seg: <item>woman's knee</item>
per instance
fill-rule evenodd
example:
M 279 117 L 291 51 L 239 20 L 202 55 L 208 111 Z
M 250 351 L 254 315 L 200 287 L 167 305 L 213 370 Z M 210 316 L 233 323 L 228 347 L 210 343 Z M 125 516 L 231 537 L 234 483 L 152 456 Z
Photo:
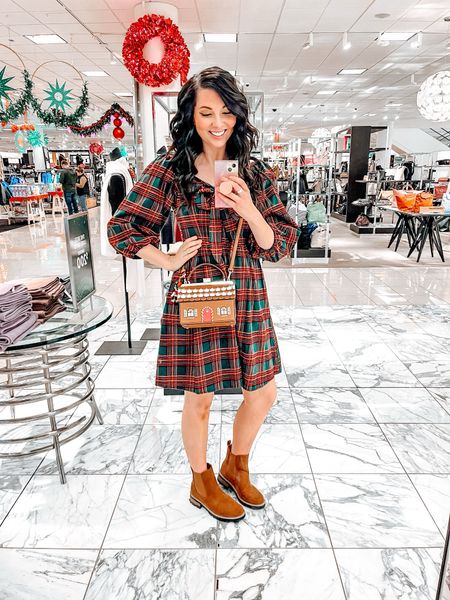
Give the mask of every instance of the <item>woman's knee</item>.
M 214 395 L 213 393 L 198 394 L 191 392 L 185 392 L 185 407 L 187 406 L 196 413 L 202 418 L 206 418 L 209 414 Z
M 264 406 L 267 411 L 272 407 L 276 400 L 277 396 L 277 390 L 274 378 L 260 389 L 252 391 L 243 390 L 244 396 L 244 403 L 250 404 L 257 403 L 259 407 Z

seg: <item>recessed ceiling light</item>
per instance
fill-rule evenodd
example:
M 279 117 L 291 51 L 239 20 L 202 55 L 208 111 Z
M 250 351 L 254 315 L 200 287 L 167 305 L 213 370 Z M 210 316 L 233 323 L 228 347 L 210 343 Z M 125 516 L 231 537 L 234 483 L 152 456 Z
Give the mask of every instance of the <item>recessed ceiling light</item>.
M 342 46 L 343 50 L 347 50 L 351 48 L 352 45 L 348 37 L 348 32 L 344 32 L 342 42 Z
M 401 103 L 390 103 L 386 104 L 386 107 L 398 107 L 404 105 Z
M 335 94 L 336 92 L 336 90 L 321 90 L 317 92 L 317 95 L 328 95 L 330 96 Z
M 368 113 L 367 116 L 372 117 L 372 116 L 376 116 L 376 113 Z
M 26 38 L 37 44 L 66 44 L 67 42 L 62 38 L 58 35 L 54 34 L 46 35 L 25 35 Z
M 106 72 L 102 71 L 84 71 L 83 74 L 89 77 L 105 77 L 109 76 Z
M 113 94 L 119 97 L 133 97 L 133 94 L 129 92 L 116 92 Z
M 383 41 L 404 41 L 408 40 L 415 35 L 415 32 L 397 32 L 391 31 L 393 32 L 384 32 L 380 34 L 379 38 Z
M 364 68 L 350 68 L 348 69 L 343 69 L 337 73 L 339 74 L 337 75 L 359 75 L 363 73 L 368 69 Z
M 385 19 L 391 16 L 389 13 L 378 13 L 373 16 L 378 19 Z
M 227 34 L 223 33 L 219 34 L 205 33 L 203 35 L 205 43 L 237 43 L 237 33 Z

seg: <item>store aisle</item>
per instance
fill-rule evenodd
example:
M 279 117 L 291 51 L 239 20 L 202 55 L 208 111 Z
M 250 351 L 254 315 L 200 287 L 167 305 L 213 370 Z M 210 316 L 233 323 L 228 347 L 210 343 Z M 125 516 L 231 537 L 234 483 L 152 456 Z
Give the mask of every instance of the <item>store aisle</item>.
M 178 599 L 221 600 L 236 598 L 344 600 L 412 598 L 434 600 L 450 500 L 450 385 L 448 347 L 450 336 L 447 270 L 422 266 L 415 269 L 266 269 L 266 273 L 285 372 L 278 376 L 279 398 L 258 435 L 250 461 L 254 478 L 269 500 L 264 511 L 247 510 L 247 519 L 236 524 L 221 524 L 188 502 L 189 468 L 182 449 L 180 425 L 182 396 L 165 396 L 153 387 L 158 343 L 150 341 L 140 357 L 92 357 L 97 400 L 106 424 L 94 426 L 62 450 L 68 476 L 67 486 L 60 485 L 52 452 L 19 461 L 0 461 L 0 598 L 45 600 L 62 595 L 68 600 Z M 15 231 L 13 240 L 0 236 L 4 260 L 3 279 L 25 274 L 61 273 L 65 265 L 63 246 L 54 244 L 60 233 L 49 221 L 46 237 L 32 239 L 28 227 Z M 93 353 L 104 339 L 124 339 L 126 329 L 120 283 L 120 262 L 96 260 L 99 291 L 115 302 L 116 317 L 89 336 Z M 217 471 L 224 454 L 239 396 L 216 396 L 211 413 L 209 459 Z M 148 270 L 148 295 L 144 301 L 133 300 L 133 334 L 137 340 L 148 325 L 159 323 L 159 271 Z M 95 218 L 92 214 L 94 245 L 97 249 Z M 72 415 L 71 421 L 83 415 L 81 408 Z

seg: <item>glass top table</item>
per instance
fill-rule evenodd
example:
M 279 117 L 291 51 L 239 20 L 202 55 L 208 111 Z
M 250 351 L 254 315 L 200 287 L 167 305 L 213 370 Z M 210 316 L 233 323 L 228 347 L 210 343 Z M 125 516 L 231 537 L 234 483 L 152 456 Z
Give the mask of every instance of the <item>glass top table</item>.
M 21 340 L 8 347 L 4 352 L 32 348 L 56 343 L 83 335 L 99 327 L 108 321 L 113 315 L 113 306 L 109 301 L 99 296 L 94 295 L 81 304 L 79 312 L 75 312 L 70 308 L 66 308 L 66 310 L 55 315 L 45 322 L 39 325 L 29 333 Z

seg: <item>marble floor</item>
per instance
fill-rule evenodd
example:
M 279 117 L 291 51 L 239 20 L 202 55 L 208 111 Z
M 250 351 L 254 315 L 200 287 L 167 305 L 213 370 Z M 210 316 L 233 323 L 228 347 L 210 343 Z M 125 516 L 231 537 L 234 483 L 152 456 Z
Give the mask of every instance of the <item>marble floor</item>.
M 97 399 L 105 424 L 95 424 L 82 436 L 62 448 L 68 484 L 60 485 L 53 452 L 20 460 L 0 460 L 0 600 L 50 600 L 63 594 L 65 600 L 274 600 L 279 598 L 309 600 L 434 600 L 450 507 L 450 294 L 448 268 L 427 265 L 401 268 L 332 268 L 311 266 L 300 269 L 269 268 L 265 272 L 284 368 L 278 379 L 278 399 L 258 434 L 249 462 L 254 480 L 268 498 L 263 511 L 247 510 L 247 518 L 236 524 L 223 524 L 188 503 L 189 467 L 182 449 L 180 424 L 182 396 L 167 396 L 153 386 L 158 342 L 149 342 L 140 357 L 95 356 L 101 341 L 124 339 L 126 330 L 120 282 L 120 262 L 100 258 L 95 254 L 99 294 L 109 298 L 116 308 L 113 319 L 89 336 Z M 1 281 L 19 276 L 65 272 L 65 256 L 58 221 L 48 223 L 46 238 L 39 239 L 28 227 L 0 235 Z M 239 396 L 216 395 L 210 415 L 208 459 L 217 471 L 226 451 Z M 137 340 L 147 326 L 158 323 L 161 310 L 160 273 L 147 269 L 146 298 L 132 298 L 133 336 Z M 99 248 L 95 214 L 91 215 L 94 253 Z M 73 421 L 84 414 L 80 407 L 69 419 Z M 11 427 L 0 427 L 0 441 Z

